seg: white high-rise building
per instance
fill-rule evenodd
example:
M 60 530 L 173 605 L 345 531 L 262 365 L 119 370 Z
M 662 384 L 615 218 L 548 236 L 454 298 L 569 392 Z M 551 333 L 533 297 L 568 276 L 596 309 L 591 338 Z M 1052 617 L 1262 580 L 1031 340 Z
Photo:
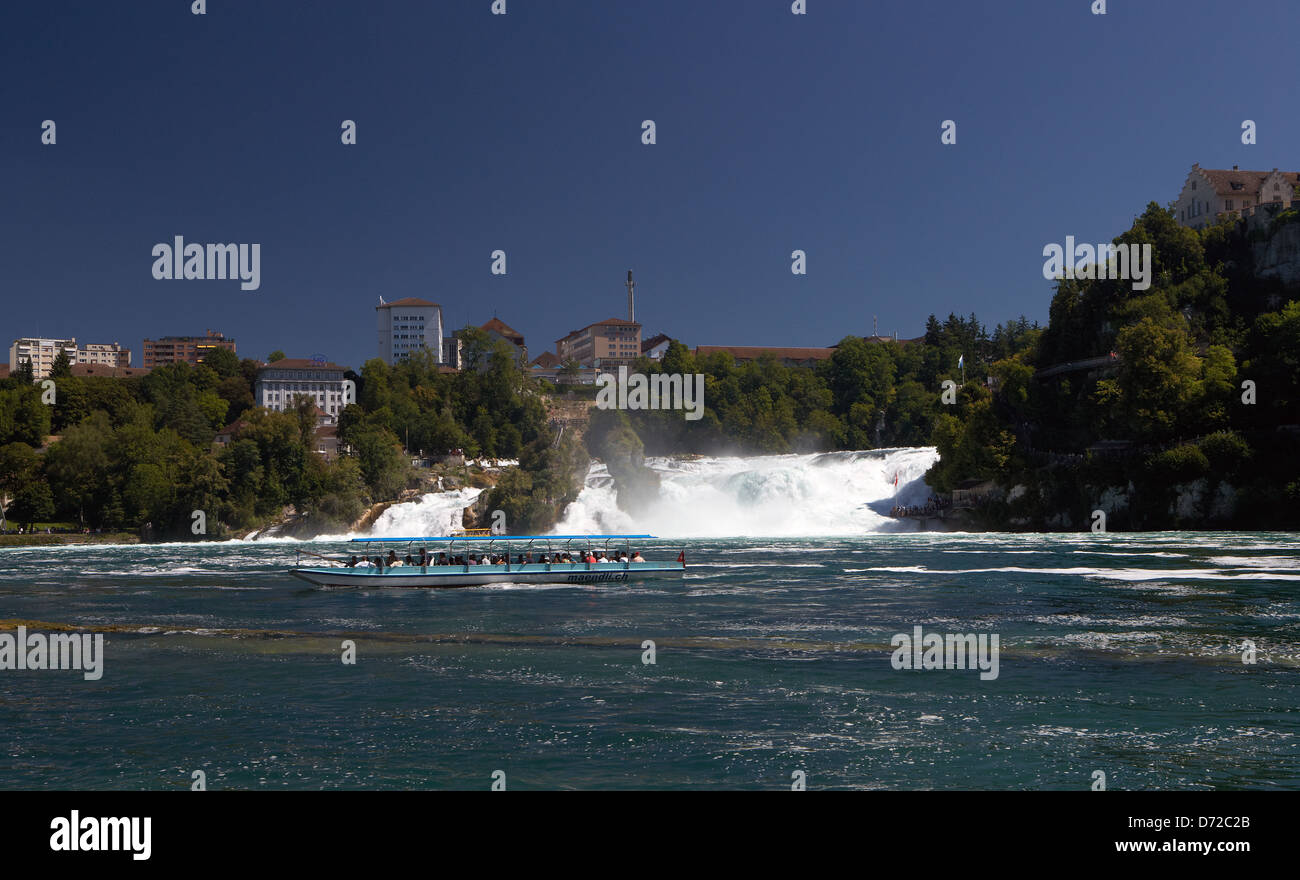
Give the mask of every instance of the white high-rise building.
M 405 298 L 392 302 L 385 302 L 381 295 L 380 303 L 376 308 L 378 319 L 379 357 L 390 365 L 405 359 L 414 351 L 425 348 L 432 352 L 437 363 L 443 363 L 443 331 L 440 305 L 417 298 Z
M 37 379 L 48 377 L 59 352 L 63 350 L 67 353 L 69 364 L 78 363 L 76 338 L 64 339 L 40 338 L 20 338 L 13 341 L 10 349 L 9 360 L 11 374 L 18 371 L 22 363 L 31 361 L 33 377 Z

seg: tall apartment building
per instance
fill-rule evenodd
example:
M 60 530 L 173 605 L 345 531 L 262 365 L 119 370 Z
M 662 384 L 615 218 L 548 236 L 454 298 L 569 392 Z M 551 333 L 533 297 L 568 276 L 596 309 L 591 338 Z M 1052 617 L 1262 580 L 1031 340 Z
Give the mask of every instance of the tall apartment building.
M 117 368 L 131 366 L 131 351 L 121 347 L 119 343 L 103 344 L 92 343 L 78 346 L 76 339 L 21 338 L 14 340 L 10 348 L 9 359 L 10 372 L 17 371 L 22 363 L 31 361 L 34 379 L 48 377 L 60 351 L 66 352 L 70 366 L 77 365 L 93 365 Z
M 143 366 L 150 369 L 179 361 L 183 361 L 196 366 L 203 361 L 204 357 L 214 349 L 224 348 L 236 353 L 236 344 L 234 339 L 208 329 L 204 336 L 168 336 L 155 340 L 147 339 L 143 340 Z
M 324 413 L 336 418 L 344 406 L 344 367 L 322 360 L 286 358 L 260 368 L 253 388 L 255 405 L 282 412 L 292 407 L 295 397 L 299 395 L 310 396 Z
M 632 364 L 641 354 L 641 325 L 634 321 L 619 319 L 608 319 L 574 331 L 556 342 L 556 353 L 562 363 L 572 358 L 582 366 L 601 369 Z
M 1236 213 L 1264 204 L 1275 203 L 1288 204 L 1297 197 L 1297 186 L 1300 182 L 1300 173 L 1278 171 L 1244 171 L 1235 166 L 1230 170 L 1201 168 L 1198 164 L 1194 164 L 1175 205 L 1175 217 L 1182 226 L 1199 228 L 1216 222 L 1222 215 Z
M 408 357 L 412 352 L 423 348 L 432 352 L 438 363 L 443 363 L 443 334 L 441 308 L 438 304 L 416 298 L 405 298 L 392 302 L 385 302 L 381 296 L 377 310 L 379 356 L 385 363 L 394 364 Z
M 22 338 L 14 340 L 10 348 L 9 361 L 11 373 L 17 372 L 21 365 L 27 362 L 31 362 L 34 378 L 47 378 L 60 351 L 66 352 L 70 363 L 77 363 L 77 343 L 75 338 L 65 339 L 41 338 Z

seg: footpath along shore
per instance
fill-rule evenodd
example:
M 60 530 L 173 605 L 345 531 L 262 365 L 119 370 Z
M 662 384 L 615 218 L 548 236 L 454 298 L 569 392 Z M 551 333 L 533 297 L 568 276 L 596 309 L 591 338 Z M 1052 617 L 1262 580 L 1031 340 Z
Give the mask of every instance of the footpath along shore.
M 0 534 L 0 548 L 11 547 L 99 544 L 127 544 L 140 543 L 139 534 L 132 532 L 106 532 L 94 534 L 78 533 L 54 533 L 34 532 L 30 534 Z

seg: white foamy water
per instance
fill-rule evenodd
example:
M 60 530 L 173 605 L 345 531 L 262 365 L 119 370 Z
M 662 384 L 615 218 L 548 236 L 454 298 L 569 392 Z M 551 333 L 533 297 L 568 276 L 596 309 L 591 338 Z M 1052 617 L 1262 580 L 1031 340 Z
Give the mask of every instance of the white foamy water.
M 664 537 L 795 537 L 817 535 L 853 535 L 868 532 L 911 531 L 916 525 L 887 516 L 892 505 L 921 505 L 932 493 L 922 476 L 939 458 L 933 447 L 742 458 L 647 459 L 647 464 L 661 476 L 660 494 L 643 513 L 632 515 L 618 507 L 612 478 L 603 464 L 593 465 L 580 497 L 569 507 L 555 531 L 562 534 L 647 532 Z
M 357 536 L 368 537 L 421 537 L 444 536 L 462 528 L 463 509 L 473 503 L 483 490 L 478 488 L 465 488 L 453 491 L 426 494 L 417 501 L 393 505 L 384 511 L 367 534 Z
M 902 532 L 915 530 L 914 522 L 889 518 L 892 505 L 922 505 L 933 492 L 923 481 L 924 473 L 939 459 L 934 447 L 869 451 L 729 458 L 704 457 L 688 460 L 664 458 L 647 459 L 647 464 L 661 476 L 660 494 L 642 515 L 632 516 L 618 507 L 613 481 L 603 463 L 592 465 L 579 498 L 569 506 L 553 533 L 561 534 L 650 533 L 663 537 L 785 537 L 858 535 L 867 532 Z M 430 494 L 415 502 L 394 505 L 383 513 L 368 534 L 346 537 L 397 537 L 446 535 L 461 527 L 461 513 L 483 490 L 466 489 Z

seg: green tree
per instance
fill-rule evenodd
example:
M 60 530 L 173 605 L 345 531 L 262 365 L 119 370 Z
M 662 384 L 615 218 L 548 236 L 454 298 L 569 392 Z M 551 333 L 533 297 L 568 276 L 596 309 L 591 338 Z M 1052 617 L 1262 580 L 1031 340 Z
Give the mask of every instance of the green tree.
M 22 487 L 32 481 L 38 471 L 41 459 L 31 447 L 23 443 L 14 442 L 0 448 L 0 525 L 4 525 L 7 508 Z
M 241 376 L 241 369 L 240 360 L 234 352 L 228 349 L 219 347 L 209 351 L 203 358 L 203 364 L 211 369 L 222 379 L 229 379 Z
M 100 507 L 109 493 L 111 472 L 109 450 L 115 434 L 106 413 L 98 410 L 81 423 L 66 430 L 58 443 L 52 445 L 44 459 L 45 472 L 64 509 L 81 523 L 99 525 L 101 521 Z
M 65 379 L 71 377 L 71 361 L 66 349 L 60 348 L 52 364 L 49 377 L 55 379 Z
M 53 497 L 49 485 L 43 480 L 38 479 L 27 482 L 19 489 L 10 509 L 10 515 L 13 520 L 22 524 L 29 530 L 38 522 L 47 522 L 53 517 L 55 510 Z

